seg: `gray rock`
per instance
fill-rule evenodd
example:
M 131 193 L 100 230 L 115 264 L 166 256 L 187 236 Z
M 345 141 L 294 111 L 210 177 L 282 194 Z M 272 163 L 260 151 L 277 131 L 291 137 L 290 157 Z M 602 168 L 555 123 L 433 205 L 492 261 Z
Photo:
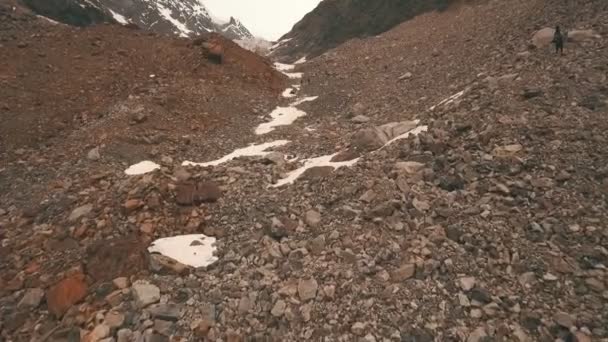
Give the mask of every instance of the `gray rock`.
M 110 336 L 111 330 L 109 326 L 105 324 L 99 324 L 101 325 L 97 325 L 89 335 L 87 335 L 88 339 L 86 340 L 94 341 L 98 341 Z
M 136 304 L 141 308 L 146 307 L 159 301 L 160 299 L 160 289 L 156 286 L 147 282 L 143 281 L 138 281 L 133 284 L 132 289 Z
M 147 310 L 150 314 L 152 318 L 155 318 L 173 322 L 178 321 L 182 314 L 183 306 L 176 304 L 157 304 L 149 307 Z
M 87 153 L 87 158 L 90 160 L 95 161 L 99 160 L 101 157 L 99 149 L 99 147 L 96 147 L 92 149 Z
M 351 327 L 351 332 L 356 335 L 359 336 L 363 336 L 365 332 L 366 328 L 366 324 L 365 324 L 361 322 L 355 322 Z
M 351 119 L 352 122 L 362 124 L 362 123 L 366 123 L 370 121 L 370 118 L 364 115 L 357 115 Z
M 378 149 L 385 145 L 389 140 L 389 138 L 384 131 L 376 127 L 371 128 L 367 128 L 359 131 L 352 136 L 351 145 L 358 150 L 368 152 L 370 152 Z
M 479 327 L 473 331 L 469 336 L 467 340 L 467 342 L 480 342 L 482 341 L 488 336 L 486 331 L 484 327 Z
M 575 325 L 575 323 L 576 319 L 570 315 L 564 312 L 559 312 L 555 314 L 553 318 L 556 323 L 561 326 L 569 329 Z
M 307 301 L 315 298 L 317 293 L 318 288 L 318 284 L 315 279 L 311 277 L 307 279 L 300 279 L 298 286 L 298 292 L 299 296 L 302 301 Z
M 40 304 L 45 294 L 44 290 L 37 288 L 31 288 L 33 289 L 28 289 L 23 297 L 18 304 L 18 307 L 23 308 L 21 307 L 37 308 Z
M 411 72 L 407 72 L 405 73 L 398 78 L 399 82 L 400 81 L 406 80 L 412 78 L 413 74 Z
M 133 339 L 133 332 L 129 329 L 120 329 L 117 333 L 116 338 L 117 336 L 117 342 L 130 342 L 135 339 Z
M 175 329 L 175 324 L 172 322 L 159 319 L 154 320 L 154 330 L 160 334 L 164 335 L 165 336 L 170 336 L 174 333 Z
M 128 278 L 124 277 L 120 277 L 113 280 L 114 287 L 115 286 L 119 289 L 124 289 L 128 287 L 129 286 L 129 282 Z
M 104 324 L 108 325 L 111 328 L 119 328 L 123 326 L 125 322 L 125 315 L 117 311 L 110 311 L 105 315 L 104 320 Z
M 416 268 L 416 264 L 405 264 L 398 269 L 391 272 L 391 280 L 394 282 L 402 282 L 414 276 Z
M 423 169 L 425 165 L 422 163 L 411 161 L 407 161 L 405 162 L 397 162 L 395 165 L 395 169 L 399 171 L 403 171 L 409 174 L 414 174 L 418 172 Z
M 271 314 L 276 317 L 280 317 L 283 316 L 287 307 L 287 304 L 282 300 L 278 300 L 273 307 L 271 311 Z
M 465 291 L 469 291 L 474 288 L 476 283 L 476 279 L 473 277 L 463 277 L 458 280 L 460 287 Z
M 311 227 L 316 227 L 320 224 L 321 220 L 321 214 L 318 212 L 314 210 L 310 210 L 306 212 L 304 220 L 305 220 L 306 224 L 310 226 Z
M 89 204 L 87 204 L 73 210 L 67 219 L 71 222 L 75 222 L 79 220 L 81 218 L 88 215 L 93 209 L 93 205 Z

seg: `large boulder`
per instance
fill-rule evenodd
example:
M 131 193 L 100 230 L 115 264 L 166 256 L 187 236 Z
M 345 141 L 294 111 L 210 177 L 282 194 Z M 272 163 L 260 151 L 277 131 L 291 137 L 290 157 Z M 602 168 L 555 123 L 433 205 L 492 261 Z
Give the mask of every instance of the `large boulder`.
M 548 28 L 548 27 L 540 30 L 535 33 L 534 34 L 532 38 L 532 43 L 538 48 L 546 47 L 552 43 L 555 32 L 555 28 Z
M 390 140 L 385 131 L 377 127 L 373 127 L 369 128 L 366 128 L 355 133 L 352 138 L 352 146 L 358 151 L 363 151 L 368 152 L 376 150 L 380 148 L 386 144 Z
M 580 42 L 594 39 L 598 39 L 602 37 L 599 34 L 592 30 L 572 30 L 567 33 L 568 41 L 576 42 Z

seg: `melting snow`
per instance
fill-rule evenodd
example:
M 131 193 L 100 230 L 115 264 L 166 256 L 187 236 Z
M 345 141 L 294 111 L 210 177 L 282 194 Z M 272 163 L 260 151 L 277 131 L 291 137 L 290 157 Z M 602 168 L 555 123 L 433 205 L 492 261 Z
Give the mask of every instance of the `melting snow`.
M 163 17 L 174 25 L 180 32 L 180 36 L 184 37 L 188 37 L 188 35 L 193 32 L 187 28 L 183 23 L 172 17 L 172 11 L 169 9 L 163 6 L 159 3 L 157 3 L 157 5 L 159 12 Z
M 277 126 L 283 126 L 292 124 L 297 119 L 306 115 L 307 113 L 294 107 L 305 102 L 313 101 L 317 99 L 317 96 L 313 96 L 311 97 L 306 97 L 296 101 L 288 107 L 278 107 L 269 114 L 272 119 L 270 122 L 262 123 L 256 128 L 255 133 L 259 135 L 266 134 L 273 131 Z
M 287 177 L 280 180 L 275 184 L 271 187 L 279 187 L 284 185 L 293 183 L 299 177 L 307 170 L 314 167 L 324 167 L 329 166 L 335 169 L 342 167 L 352 166 L 358 162 L 359 158 L 350 161 L 340 162 L 331 162 L 331 159 L 339 153 L 304 160 L 304 165 L 301 167 L 288 173 Z
M 444 105 L 448 105 L 464 95 L 467 90 L 466 88 L 465 90 L 464 90 L 453 95 L 443 100 L 436 105 L 432 106 L 429 110 L 433 111 L 435 109 L 439 106 Z
M 217 239 L 200 234 L 194 235 L 184 235 L 159 239 L 153 242 L 147 250 L 151 253 L 158 253 L 175 260 L 185 265 L 197 268 L 209 266 L 219 259 L 213 254 L 216 250 L 214 244 Z
M 148 173 L 160 168 L 160 165 L 157 164 L 151 161 L 143 161 L 141 162 L 133 165 L 124 171 L 128 175 L 139 175 Z
M 120 14 L 113 11 L 114 10 L 108 9 L 116 21 L 120 23 L 121 24 L 125 25 L 129 24 L 129 20 Z
M 283 75 L 284 73 L 287 77 L 291 79 L 295 79 L 302 78 L 303 74 L 304 73 L 285 73 L 284 71 Z
M 293 92 L 292 94 L 293 88 L 287 88 L 282 94 L 283 97 L 287 98 L 291 98 L 296 96 L 295 92 L 294 94 Z
M 277 62 L 275 62 L 274 65 L 277 70 L 282 71 L 286 71 L 293 70 L 295 67 L 295 65 L 289 64 L 285 64 Z
M 382 148 L 387 146 L 398 140 L 404 139 L 409 137 L 411 135 L 417 135 L 428 130 L 428 126 L 419 126 L 411 130 L 392 139 L 385 144 Z M 416 124 L 418 124 L 420 120 L 415 120 Z
M 307 60 L 306 56 L 304 56 L 294 63 L 294 64 L 298 65 L 296 64 L 302 64 L 306 62 Z
M 39 15 L 36 15 L 37 17 L 45 20 L 49 22 L 50 23 L 55 25 L 60 24 L 60 23 L 47 17 Z
M 286 145 L 291 141 L 285 140 L 277 140 L 277 141 L 255 145 L 251 145 L 244 148 L 238 149 L 227 155 L 219 159 L 212 161 L 204 163 L 196 163 L 189 161 L 185 161 L 181 164 L 184 166 L 200 166 L 204 167 L 211 166 L 216 166 L 234 159 L 243 156 L 264 156 L 272 152 L 265 151 L 271 148 Z

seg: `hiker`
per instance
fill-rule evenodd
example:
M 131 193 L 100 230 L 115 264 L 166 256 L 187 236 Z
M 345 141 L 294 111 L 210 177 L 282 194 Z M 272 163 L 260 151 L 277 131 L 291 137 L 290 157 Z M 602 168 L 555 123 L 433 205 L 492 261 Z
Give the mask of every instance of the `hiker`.
M 564 36 L 561 31 L 559 25 L 556 27 L 552 43 L 554 43 L 555 44 L 556 54 L 558 53 L 563 54 L 564 38 Z

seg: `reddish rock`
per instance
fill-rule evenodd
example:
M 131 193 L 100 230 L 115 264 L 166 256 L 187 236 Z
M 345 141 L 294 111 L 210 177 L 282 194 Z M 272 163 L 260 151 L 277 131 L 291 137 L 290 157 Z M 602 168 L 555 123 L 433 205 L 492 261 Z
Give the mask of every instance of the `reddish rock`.
M 138 209 L 143 206 L 143 202 L 141 200 L 137 199 L 130 199 L 125 202 L 124 207 L 127 213 L 130 213 Z
M 221 196 L 221 190 L 215 182 L 207 181 L 196 184 L 192 182 L 187 182 L 179 184 L 176 189 L 176 202 L 180 205 L 190 205 L 202 203 L 209 203 L 216 202 Z
M 86 297 L 88 289 L 87 284 L 85 283 L 83 274 L 77 274 L 64 279 L 49 289 L 46 295 L 46 299 L 49 311 L 57 317 L 61 317 L 71 307 L 75 304 L 81 301 Z
M 118 277 L 127 277 L 145 269 L 146 261 L 144 244 L 133 237 L 129 238 L 123 238 L 103 241 L 95 243 L 87 248 L 87 260 L 86 267 L 88 275 L 92 276 L 97 282 L 110 281 Z

